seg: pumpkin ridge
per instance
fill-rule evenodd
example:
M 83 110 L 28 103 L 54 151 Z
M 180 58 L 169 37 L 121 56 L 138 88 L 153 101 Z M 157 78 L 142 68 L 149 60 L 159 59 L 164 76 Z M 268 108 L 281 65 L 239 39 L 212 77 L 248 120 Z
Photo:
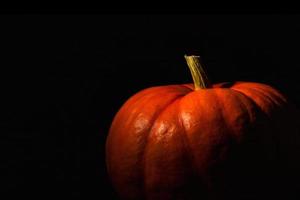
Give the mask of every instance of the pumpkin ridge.
M 242 91 L 238 89 L 234 88 L 230 88 L 231 90 L 242 95 L 252 102 L 260 112 L 264 113 L 260 106 L 250 97 Z
M 252 123 L 256 120 L 254 116 L 253 115 L 253 110 L 252 112 L 247 104 L 246 106 L 246 103 L 241 99 L 241 95 L 242 96 L 246 99 L 250 101 L 255 107 L 255 109 L 259 109 L 259 111 L 262 111 L 259 107 L 255 102 L 254 100 L 253 100 L 249 97 L 241 92 L 237 91 L 238 90 L 233 90 L 233 92 L 237 94 L 238 95 L 236 95 L 239 100 L 243 106 L 247 111 L 247 113 L 249 117 L 250 122 Z
M 225 129 L 225 130 L 229 130 L 232 131 L 228 121 L 227 120 L 226 116 L 224 112 L 224 109 L 221 108 L 223 108 L 228 104 L 224 103 L 221 99 L 223 99 L 219 97 L 222 96 L 218 93 L 216 92 L 212 93 L 215 94 L 216 98 L 215 98 L 218 103 L 217 102 L 218 107 L 218 111 L 219 110 L 221 114 L 220 113 L 221 117 L 220 118 L 222 119 Z M 219 88 L 222 90 L 215 90 L 218 91 L 223 91 L 224 89 Z M 230 134 L 227 134 L 227 136 L 232 137 Z M 226 88 L 225 90 L 227 90 Z
M 271 104 L 268 106 L 272 106 L 272 109 L 278 106 L 278 102 L 274 102 L 270 96 L 266 95 L 262 91 L 255 89 L 251 88 L 247 88 L 251 93 L 255 93 L 252 95 L 257 96 L 257 94 L 262 98 L 267 99 Z M 254 103 L 254 104 L 257 108 L 263 115 L 268 116 L 268 115 L 264 110 L 261 105 L 249 96 L 242 90 L 244 89 L 236 88 L 229 88 L 236 92 L 241 94 L 248 98 L 250 101 Z
M 143 175 L 143 183 L 142 181 L 143 186 L 143 190 L 144 190 L 143 194 L 145 195 L 146 188 L 145 187 L 146 178 L 145 171 L 146 167 L 145 154 L 147 149 L 148 143 L 149 138 L 152 132 L 154 126 L 157 121 L 158 118 L 159 120 L 159 116 L 173 104 L 182 97 L 186 95 L 184 94 L 178 94 L 178 96 L 174 97 L 175 98 L 168 103 L 170 104 L 168 104 L 157 113 L 153 118 L 154 119 L 151 126 L 149 128 L 149 133 L 146 137 L 145 141 L 145 145 L 142 152 L 141 165 L 143 166 L 142 169 L 144 169 L 142 173 Z
M 110 128 L 111 133 L 113 129 L 113 127 L 119 127 L 114 124 L 119 121 L 115 120 L 117 119 L 121 119 L 125 117 L 124 112 L 126 113 L 129 109 L 131 112 L 133 108 L 137 106 L 138 113 L 142 112 L 145 107 L 149 104 L 150 104 L 158 98 L 166 93 L 168 93 L 170 97 L 169 100 L 166 101 L 165 105 L 162 105 L 159 110 L 158 108 L 155 113 L 151 118 L 149 122 L 148 121 L 149 125 L 146 131 L 145 130 L 145 135 L 143 136 L 145 141 L 143 145 L 142 145 L 140 149 L 141 153 L 140 152 L 137 158 L 138 158 L 138 165 L 142 166 L 144 149 L 146 145 L 147 134 L 148 134 L 156 118 L 165 107 L 166 107 L 180 96 L 186 93 L 186 91 L 180 88 L 178 90 L 178 86 L 174 85 L 173 85 L 171 89 L 168 87 L 161 86 L 153 87 L 147 91 L 143 93 L 138 96 L 136 96 L 137 98 L 129 100 L 126 101 L 127 106 L 125 106 L 121 107 L 116 115 L 119 117 L 115 117 Z M 142 185 L 143 181 L 143 171 L 142 169 L 138 169 L 138 173 L 139 173 L 141 177 L 139 179 L 138 183 Z M 106 157 L 107 166 L 111 163 L 109 160 L 109 156 Z M 141 191 L 140 195 L 144 195 L 142 190 L 143 186 L 141 185 L 141 187 L 139 187 Z M 132 122 L 135 121 L 136 117 L 132 118 Z M 107 147 L 111 144 L 107 143 L 106 145 Z M 108 167 L 108 172 L 109 170 L 110 167 Z M 130 113 L 133 114 L 133 112 Z
M 225 107 L 227 104 L 222 101 L 223 97 L 222 97 L 224 91 L 228 91 L 228 89 L 226 88 L 220 88 L 214 92 L 213 93 L 215 96 L 216 101 L 218 106 L 218 110 L 219 110 L 221 114 L 220 120 L 221 118 L 223 123 L 224 129 L 225 130 L 229 130 L 229 132 L 224 130 L 223 135 L 224 133 L 223 138 L 227 138 L 229 140 L 234 140 L 234 138 L 232 134 L 229 133 L 232 132 L 233 132 L 232 126 L 228 120 L 223 108 L 225 108 Z M 221 93 L 222 95 L 220 95 L 220 91 Z M 221 146 L 220 148 L 222 148 Z
M 280 92 L 277 88 L 274 88 L 268 85 L 260 83 L 251 83 L 253 84 L 252 88 L 259 90 L 261 90 L 263 92 L 268 93 L 274 95 L 279 101 L 280 99 L 280 103 L 287 103 L 288 100 L 286 95 L 283 94 L 281 90 Z M 261 89 L 263 88 L 264 90 Z
M 276 105 L 281 105 L 287 101 L 283 96 L 279 95 L 278 96 L 276 89 L 274 92 L 274 89 L 269 87 L 269 86 L 261 84 L 259 85 L 254 85 L 254 82 L 253 85 L 252 84 L 250 88 L 249 86 L 251 85 L 245 85 L 245 89 L 252 91 L 254 91 L 261 94 L 261 95 L 265 97 L 269 100 Z M 237 84 L 236 84 L 231 88 L 229 89 L 239 90 L 240 92 L 240 89 L 243 90 L 243 83 L 239 83 Z M 258 86 L 262 85 L 261 86 L 261 87 Z M 239 86 L 240 84 L 240 88 Z M 270 95 L 271 93 L 271 97 Z
M 217 118 L 221 120 L 224 127 L 224 130 L 230 130 L 231 128 L 228 121 L 226 120 L 224 112 L 222 108 L 224 105 L 224 103 L 220 100 L 221 98 L 219 94 L 219 93 L 216 92 L 212 90 L 211 89 L 210 93 L 212 97 L 215 101 L 214 101 L 216 105 L 217 110 L 216 113 L 220 113 L 218 115 L 220 116 Z M 196 175 L 200 177 L 201 181 L 200 184 L 202 184 L 202 181 L 207 184 L 206 185 L 207 189 L 212 188 L 212 182 L 211 178 L 213 178 L 209 175 L 206 175 L 201 172 L 200 174 L 197 172 L 198 170 L 197 164 L 195 163 L 194 166 L 195 171 L 194 171 Z M 221 152 L 223 148 L 223 142 L 221 142 L 214 147 L 214 154 L 218 155 L 223 152 Z M 223 135 L 221 140 L 230 140 L 232 139 L 232 135 L 229 134 L 224 132 L 224 135 Z M 190 146 L 191 151 L 190 152 L 190 158 L 195 158 L 194 152 L 193 152 L 191 147 Z M 216 89 L 219 91 L 223 91 L 226 89 L 220 88 Z M 185 133 L 188 142 L 189 144 L 189 140 L 187 134 L 187 130 Z M 186 131 L 186 127 L 183 124 L 183 126 L 185 129 Z M 197 122 L 197 124 L 200 123 L 204 123 L 202 122 Z M 205 107 L 201 107 L 204 109 L 205 109 Z M 181 120 L 182 122 L 182 117 Z M 194 162 L 190 162 L 193 163 L 194 163 Z
M 249 88 L 249 89 L 258 93 L 259 93 L 266 98 L 275 105 L 277 106 L 282 104 L 276 99 L 276 100 L 269 95 L 268 93 L 264 92 L 265 91 L 259 88 L 253 87 L 254 88 Z M 277 98 L 278 98 L 277 95 L 271 94 L 273 95 Z
M 192 170 L 193 170 L 192 174 L 197 174 L 195 173 L 196 171 L 194 157 L 194 153 L 193 155 L 191 145 L 190 143 L 187 135 L 187 131 L 185 125 L 184 125 L 181 113 L 181 105 L 182 99 L 180 99 L 179 107 L 177 111 L 178 112 L 177 115 L 180 125 L 181 124 L 183 132 L 181 135 L 182 135 L 183 141 L 186 151 L 191 153 L 187 154 L 188 160 L 191 165 Z

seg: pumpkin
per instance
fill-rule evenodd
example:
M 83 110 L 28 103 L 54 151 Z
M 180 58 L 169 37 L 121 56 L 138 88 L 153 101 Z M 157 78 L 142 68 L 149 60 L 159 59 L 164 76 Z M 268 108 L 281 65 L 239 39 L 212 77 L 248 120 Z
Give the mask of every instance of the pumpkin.
M 195 84 L 189 84 L 158 86 L 145 89 L 132 96 L 120 109 L 113 120 L 106 143 L 106 160 L 108 173 L 115 188 L 122 199 L 223 199 L 227 198 L 236 199 L 263 197 L 263 193 L 268 196 L 283 188 L 279 183 L 287 179 L 279 173 L 290 171 L 293 165 L 286 155 L 290 153 L 285 147 L 292 146 L 294 139 L 293 134 L 297 132 L 289 104 L 285 96 L 275 89 L 265 84 L 250 82 L 240 82 L 211 84 L 205 74 L 200 58 L 196 56 L 185 56 Z M 291 147 L 291 151 L 295 153 L 299 150 Z M 298 156 L 289 155 L 294 158 Z

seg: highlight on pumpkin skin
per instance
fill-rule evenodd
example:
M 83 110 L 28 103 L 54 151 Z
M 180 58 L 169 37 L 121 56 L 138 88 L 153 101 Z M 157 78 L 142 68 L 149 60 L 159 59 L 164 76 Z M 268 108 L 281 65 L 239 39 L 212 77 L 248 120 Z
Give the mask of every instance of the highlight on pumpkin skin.
M 205 72 L 203 68 L 203 65 L 201 61 L 200 56 L 197 56 L 193 55 L 189 56 L 185 55 L 184 57 L 185 57 L 187 64 L 189 68 L 190 69 L 194 84 L 194 90 L 204 89 L 212 87 Z

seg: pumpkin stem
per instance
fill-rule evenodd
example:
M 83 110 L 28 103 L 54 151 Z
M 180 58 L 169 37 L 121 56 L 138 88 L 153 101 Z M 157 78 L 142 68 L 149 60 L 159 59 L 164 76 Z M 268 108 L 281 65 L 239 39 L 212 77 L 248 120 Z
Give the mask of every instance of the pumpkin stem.
M 211 87 L 211 85 L 205 72 L 203 68 L 203 65 L 201 61 L 200 56 L 195 56 L 193 55 L 189 56 L 185 55 L 184 57 L 185 57 L 187 64 L 191 72 L 194 83 L 194 90 L 204 89 L 207 88 Z

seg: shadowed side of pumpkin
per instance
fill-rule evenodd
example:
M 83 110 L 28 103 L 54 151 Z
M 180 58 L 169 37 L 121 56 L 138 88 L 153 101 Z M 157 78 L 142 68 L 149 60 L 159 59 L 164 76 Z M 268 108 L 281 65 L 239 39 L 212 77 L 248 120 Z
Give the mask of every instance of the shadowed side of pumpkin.
M 298 151 L 297 141 L 294 136 L 299 133 L 296 122 L 292 118 L 290 106 L 285 97 L 275 89 L 264 84 L 243 82 L 237 82 L 230 84 L 210 84 L 198 56 L 186 56 L 187 63 L 192 73 L 194 84 L 172 85 L 148 88 L 132 96 L 122 107 L 116 115 L 111 126 L 106 145 L 106 157 L 107 167 L 112 183 L 122 199 L 246 199 L 259 199 L 266 197 L 281 195 L 274 190 L 282 189 L 280 182 L 287 179 L 288 175 L 283 173 L 288 169 L 292 170 L 295 156 L 286 157 L 290 150 L 285 147 L 294 142 L 294 154 Z

